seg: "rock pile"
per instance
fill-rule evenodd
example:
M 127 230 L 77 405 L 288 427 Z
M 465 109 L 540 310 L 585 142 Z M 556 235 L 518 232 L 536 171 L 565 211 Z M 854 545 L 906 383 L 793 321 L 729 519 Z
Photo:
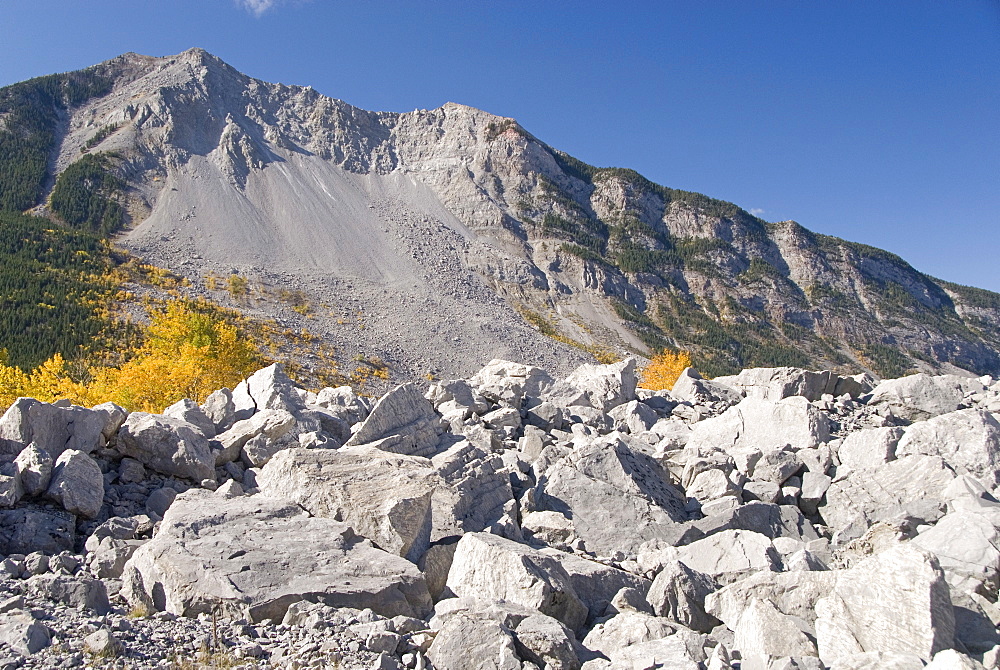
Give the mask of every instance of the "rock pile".
M 706 381 L 687 369 L 670 392 L 637 389 L 634 361 L 584 367 L 561 380 L 533 367 L 495 360 L 470 379 L 400 386 L 373 403 L 348 389 L 300 390 L 276 365 L 259 371 L 232 390 L 218 390 L 202 405 L 183 400 L 155 416 L 107 404 L 90 409 L 19 398 L 0 420 L 0 668 L 97 667 L 161 668 L 196 663 L 259 668 L 307 667 L 600 670 L 647 668 L 757 669 L 1000 668 L 1000 501 L 1000 381 L 921 375 L 886 381 L 785 368 L 746 370 L 736 376 Z

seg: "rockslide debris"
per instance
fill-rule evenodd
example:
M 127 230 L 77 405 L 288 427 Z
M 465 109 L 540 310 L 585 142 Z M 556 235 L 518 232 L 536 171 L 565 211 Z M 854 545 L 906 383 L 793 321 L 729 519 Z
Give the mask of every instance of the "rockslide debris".
M 494 360 L 470 379 L 399 386 L 374 403 L 346 387 L 305 392 L 275 365 L 257 372 L 232 391 L 220 389 L 201 406 L 187 399 L 154 416 L 106 404 L 90 409 L 19 398 L 0 419 L 0 668 L 102 667 L 164 668 L 202 664 L 252 669 L 325 667 L 548 670 L 986 668 L 1000 668 L 1000 501 L 1000 381 L 924 375 L 886 381 L 785 368 L 757 369 L 710 382 L 687 370 L 670 392 L 637 389 L 634 361 L 582 367 L 563 380 L 526 365 Z

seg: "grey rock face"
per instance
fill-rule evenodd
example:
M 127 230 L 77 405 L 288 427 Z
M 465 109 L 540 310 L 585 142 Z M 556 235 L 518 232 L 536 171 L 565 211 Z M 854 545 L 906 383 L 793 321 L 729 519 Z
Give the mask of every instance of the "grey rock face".
M 117 448 L 122 454 L 133 458 L 161 474 L 186 478 L 198 481 L 215 477 L 215 457 L 212 453 L 207 439 L 193 426 L 182 420 L 139 412 L 131 414 L 122 426 L 118 434 Z
M 985 389 L 982 383 L 972 379 L 950 375 L 932 376 L 921 373 L 897 379 L 882 381 L 873 391 L 869 405 L 888 407 L 896 416 L 913 421 L 919 421 L 958 410 L 968 394 Z
M 13 650 L 20 654 L 28 656 L 37 653 L 51 644 L 51 636 L 49 631 L 43 624 L 35 621 L 29 614 L 2 614 L 0 618 L 0 640 L 6 644 Z
M 365 446 L 332 450 L 293 449 L 280 452 L 263 468 L 257 483 L 263 494 L 295 502 L 315 516 L 346 521 L 362 536 L 371 540 L 382 549 L 416 561 L 428 547 L 431 528 L 431 503 L 435 488 L 442 484 L 427 459 L 396 454 Z
M 548 391 L 547 398 L 558 405 L 592 407 L 605 412 L 635 399 L 635 391 L 637 384 L 635 360 L 631 358 L 620 362 L 604 365 L 582 365 L 564 380 L 555 385 Z
M 792 396 L 802 396 L 811 401 L 819 400 L 823 394 L 840 395 L 836 391 L 842 378 L 829 371 L 815 372 L 789 367 L 745 369 L 736 375 L 723 377 L 716 379 L 717 383 L 725 384 L 744 393 L 746 397 L 765 399 L 775 401 Z
M 224 499 L 195 489 L 178 497 L 167 513 L 156 537 L 137 550 L 125 567 L 123 593 L 131 602 L 189 617 L 216 609 L 255 621 L 267 618 L 280 620 L 291 603 L 304 600 L 323 602 L 332 606 L 367 607 L 384 616 L 426 616 L 432 606 L 425 581 L 415 566 L 399 557 L 377 549 L 342 522 L 308 516 L 296 503 L 257 496 Z
M 33 442 L 55 459 L 66 449 L 73 449 L 89 453 L 100 446 L 108 416 L 102 412 L 75 406 L 58 406 L 27 398 L 20 398 L 11 405 L 0 419 L 0 455 L 6 455 L 9 462 L 27 445 Z
M 196 427 L 207 438 L 213 438 L 216 434 L 216 427 L 214 422 L 202 409 L 198 404 L 189 399 L 183 399 L 164 409 L 163 415 L 182 420 Z
M 621 437 L 610 436 L 577 449 L 550 467 L 537 497 L 539 507 L 559 512 L 572 519 L 576 535 L 584 541 L 588 550 L 606 555 L 618 550 L 635 551 L 643 541 L 670 534 L 672 528 L 686 520 L 683 495 L 657 463 L 647 455 L 632 449 Z M 619 528 L 629 528 L 630 532 L 623 537 Z
M 35 443 L 31 443 L 20 452 L 15 460 L 15 466 L 25 493 L 30 496 L 38 496 L 48 488 L 51 477 L 53 465 L 53 458 L 49 453 L 42 449 Z
M 969 511 L 958 510 L 945 515 L 932 527 L 920 533 L 910 541 L 911 545 L 937 556 L 946 578 L 954 593 L 978 593 L 985 596 L 995 592 L 1000 582 L 1000 514 L 979 514 Z
M 781 565 L 780 558 L 770 539 L 760 533 L 742 530 L 725 530 L 679 548 L 677 554 L 678 560 L 691 568 L 708 576 L 721 583 L 730 583 L 750 573 L 765 570 L 779 571 Z
M 84 576 L 75 576 L 71 577 L 51 574 L 33 576 L 27 583 L 27 588 L 47 599 L 56 602 L 75 608 L 83 608 L 101 615 L 107 614 L 111 610 L 105 585 L 102 580 Z
M 769 600 L 752 600 L 741 616 L 735 630 L 734 646 L 741 651 L 743 659 L 748 662 L 752 656 L 764 657 L 797 657 L 801 656 L 816 657 L 816 646 L 802 630 L 795 619 L 782 613 Z
M 873 651 L 914 654 L 928 661 L 938 652 L 951 646 L 955 630 L 955 622 L 948 586 L 935 556 L 907 547 L 898 547 L 872 556 L 846 571 L 840 573 L 830 595 L 816 602 L 816 636 L 820 657 L 828 666 L 844 656 Z
M 237 420 L 245 419 L 259 411 L 267 409 L 282 410 L 293 413 L 304 404 L 303 393 L 298 387 L 285 373 L 281 365 L 276 363 L 254 373 L 249 377 L 238 384 L 231 394 Z
M 718 380 L 705 380 L 694 368 L 685 368 L 679 376 L 671 390 L 671 395 L 678 400 L 685 401 L 695 404 L 701 404 L 707 402 L 716 402 L 723 403 L 727 406 L 735 405 L 743 399 L 743 393 L 739 390 Z
M 512 632 L 490 615 L 471 612 L 465 616 L 449 618 L 438 631 L 426 654 L 436 670 L 521 670 L 522 665 L 517 653 Z
M 569 576 L 557 560 L 516 542 L 484 533 L 468 533 L 459 541 L 448 577 L 447 586 L 455 595 L 505 600 L 537 610 L 562 622 L 572 630 L 579 630 L 586 621 L 588 610 L 576 594 Z
M 104 479 L 99 465 L 88 454 L 75 450 L 66 450 L 57 459 L 52 471 L 51 482 L 46 492 L 47 496 L 58 503 L 70 513 L 90 519 L 98 517 L 104 498 Z
M 896 447 L 905 430 L 899 427 L 867 428 L 851 433 L 845 437 L 838 450 L 838 457 L 843 465 L 852 469 L 863 468 L 877 468 L 896 458 Z
M 992 413 L 974 409 L 956 411 L 913 424 L 907 428 L 896 447 L 897 458 L 917 454 L 939 456 L 959 474 L 969 474 L 979 478 L 986 485 L 992 487 L 1000 483 L 1000 424 Z
M 589 611 L 589 620 L 601 616 L 618 593 L 625 589 L 631 589 L 644 596 L 650 588 L 650 581 L 644 577 L 576 555 L 552 549 L 541 549 L 542 553 L 558 562 L 569 576 L 573 589 Z
M 31 507 L 21 507 L 11 510 L 0 510 L 0 554 L 28 554 L 34 551 L 41 551 L 47 554 L 57 554 L 63 551 L 72 550 L 75 539 L 76 518 L 70 513 Z
M 407 455 L 428 456 L 434 453 L 441 430 L 439 418 L 430 402 L 426 400 L 415 384 L 406 384 L 398 387 L 381 398 L 345 446 L 368 444 L 379 449 Z
M 705 602 L 708 595 L 718 590 L 719 586 L 710 576 L 695 571 L 680 561 L 673 561 L 663 568 L 656 576 L 647 594 L 647 599 L 656 615 L 675 621 L 693 630 L 706 633 L 711 631 L 720 622 L 717 618 L 705 612 Z
M 246 419 L 238 421 L 227 430 L 217 436 L 217 441 L 221 446 L 221 451 L 215 455 L 215 464 L 219 465 L 236 460 L 240 455 L 243 448 L 254 438 L 263 437 L 266 444 L 276 444 L 286 437 L 296 424 L 295 416 L 286 410 L 280 409 L 262 409 Z

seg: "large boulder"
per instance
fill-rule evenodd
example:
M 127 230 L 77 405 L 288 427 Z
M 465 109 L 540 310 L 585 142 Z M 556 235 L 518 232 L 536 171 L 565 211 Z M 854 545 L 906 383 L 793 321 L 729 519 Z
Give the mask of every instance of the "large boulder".
M 279 452 L 264 466 L 256 480 L 261 492 L 269 496 L 293 501 L 314 516 L 344 521 L 381 548 L 416 562 L 427 548 L 430 540 L 432 497 L 441 481 L 426 458 L 396 454 L 365 446 L 337 450 L 296 448 Z
M 525 545 L 497 536 L 484 533 L 468 533 L 458 542 L 446 585 L 455 595 L 495 600 L 504 600 L 537 610 L 559 620 L 572 630 L 579 630 L 587 620 L 588 609 L 575 592 L 570 577 L 557 560 Z
M 55 459 L 67 448 L 89 453 L 101 446 L 104 440 L 104 430 L 110 419 L 108 413 L 81 407 L 45 403 L 31 398 L 18 398 L 0 418 L 0 461 L 11 461 L 27 445 L 33 442 Z
M 43 493 L 49 487 L 54 463 L 52 456 L 36 444 L 32 442 L 20 452 L 14 462 L 16 470 L 25 494 L 32 496 L 37 496 Z
M 442 429 L 440 419 L 430 402 L 426 399 L 415 384 L 409 383 L 397 387 L 380 399 L 346 444 L 348 446 L 367 444 L 380 449 L 406 455 L 429 456 L 435 452 Z
M 868 404 L 875 407 L 884 407 L 891 410 L 894 415 L 912 421 L 919 421 L 958 410 L 963 404 L 967 396 L 985 390 L 983 383 L 978 379 L 949 375 L 932 376 L 922 373 L 895 379 L 882 381 L 873 391 Z
M 722 584 L 731 583 L 750 573 L 765 570 L 778 571 L 781 567 L 780 556 L 767 536 L 752 531 L 740 530 L 726 530 L 678 548 L 676 556 L 678 560 L 691 568 L 712 578 Z
M 765 660 L 769 657 L 788 657 L 817 656 L 816 645 L 802 629 L 800 623 L 794 618 L 779 611 L 771 601 L 754 599 L 747 605 L 734 629 L 734 647 L 739 650 L 745 662 L 754 656 L 761 657 Z
M 834 529 L 845 530 L 849 525 L 858 524 L 852 536 L 857 538 L 873 523 L 891 518 L 900 513 L 907 504 L 926 499 L 940 499 L 942 492 L 956 476 L 940 457 L 934 456 L 913 455 L 894 460 L 880 467 L 854 470 L 846 478 L 834 480 L 826 492 L 826 504 L 819 507 L 819 512 L 826 524 Z
M 433 502 L 433 520 L 432 541 L 455 533 L 482 531 L 500 520 L 513 500 L 510 474 L 499 455 L 478 446 L 465 438 L 432 457 L 431 465 L 446 484 L 435 491 Z
M 218 435 L 216 440 L 222 449 L 215 454 L 215 465 L 222 465 L 235 460 L 240 457 L 241 451 L 251 440 L 262 436 L 267 443 L 276 443 L 286 437 L 294 428 L 296 424 L 295 416 L 283 409 L 265 409 L 257 412 L 250 417 L 236 422 L 227 430 Z
M 278 409 L 294 413 L 303 407 L 306 392 L 298 387 L 285 373 L 281 365 L 276 363 L 254 373 L 238 384 L 232 393 L 232 402 L 234 407 L 236 420 L 245 419 L 258 411 L 266 409 Z
M 133 412 L 119 430 L 116 449 L 121 453 L 164 475 L 180 477 L 198 481 L 215 478 L 215 457 L 206 438 L 195 426 L 179 419 L 139 412 Z
M 685 449 L 709 452 L 715 449 L 722 449 L 733 456 L 757 452 L 763 453 L 782 450 L 786 445 L 795 451 L 814 448 L 829 439 L 829 423 L 825 415 L 800 395 L 776 401 L 757 398 L 747 398 L 725 411 L 722 415 L 699 422 L 694 427 Z
M 736 404 L 742 400 L 744 393 L 718 380 L 704 380 L 696 370 L 690 367 L 684 369 L 678 377 L 671 390 L 671 396 L 677 400 L 684 401 L 694 404 L 702 404 L 708 402 L 717 402 L 729 406 Z
M 794 617 L 812 627 L 815 621 L 815 606 L 818 599 L 828 596 L 836 583 L 838 573 L 831 571 L 808 571 L 778 572 L 762 571 L 728 585 L 706 597 L 705 606 L 707 613 L 722 621 L 731 629 L 735 629 L 748 605 L 756 600 L 765 600 L 771 603 L 783 614 Z
M 0 554 L 28 554 L 38 551 L 51 555 L 73 550 L 75 542 L 76 516 L 67 512 L 31 507 L 20 507 L 12 510 L 0 510 Z
M 896 458 L 896 447 L 904 433 L 904 429 L 900 427 L 880 427 L 859 430 L 848 434 L 838 448 L 837 454 L 842 465 L 850 469 L 867 468 L 877 468 Z
M 955 620 L 947 583 L 937 559 L 932 555 L 904 545 L 871 556 L 849 569 L 838 573 L 836 582 L 830 595 L 816 601 L 816 638 L 820 657 L 826 665 L 832 665 L 843 657 L 866 652 L 890 652 L 914 654 L 928 661 L 939 651 L 951 647 L 955 632 Z
M 368 608 L 383 616 L 427 616 L 432 605 L 423 576 L 411 562 L 372 546 L 346 523 L 310 516 L 297 503 L 257 495 L 223 498 L 195 488 L 179 496 L 167 512 L 155 537 L 138 549 L 125 566 L 122 594 L 132 603 L 184 616 L 217 612 L 258 622 L 264 619 L 281 620 L 290 603 L 306 600 L 336 607 Z
M 957 510 L 944 516 L 933 526 L 923 531 L 910 541 L 911 545 L 936 555 L 953 593 L 978 593 L 984 596 L 995 595 L 1000 584 L 1000 511 L 990 514 L 976 513 L 964 510 Z
M 717 378 L 715 382 L 724 384 L 743 392 L 748 397 L 775 401 L 792 396 L 802 396 L 811 401 L 819 400 L 823 394 L 835 394 L 840 377 L 830 371 L 814 372 L 792 367 L 779 367 L 775 368 L 759 368 L 745 369 L 736 375 Z
M 573 406 L 590 407 L 606 412 L 622 404 L 635 400 L 635 390 L 637 385 L 636 366 L 635 359 L 630 358 L 613 364 L 599 365 L 584 364 L 575 370 L 569 377 L 554 384 L 545 397 L 558 406 Z
M 967 409 L 949 413 L 916 423 L 908 427 L 896 446 L 896 458 L 914 454 L 939 456 L 959 474 L 968 474 L 978 478 L 991 489 L 1000 482 L 1000 421 L 991 413 L 975 409 Z
M 608 605 L 622 589 L 633 589 L 644 595 L 650 588 L 650 581 L 644 577 L 577 555 L 544 547 L 541 552 L 557 561 L 567 573 L 578 597 L 587 606 L 591 620 L 603 614 Z
M 587 550 L 607 556 L 617 551 L 635 552 L 643 542 L 651 539 L 671 537 L 675 527 L 686 520 L 684 495 L 669 479 L 669 475 L 656 461 L 636 448 L 623 436 L 614 434 L 577 448 L 548 468 L 536 494 L 538 508 L 559 512 L 572 520 L 576 536 L 584 541 Z
M 449 617 L 436 633 L 434 640 L 427 652 L 427 656 L 436 670 L 522 670 L 522 665 L 516 649 L 515 640 L 512 630 L 489 614 L 470 610 L 462 616 Z
M 524 396 L 538 397 L 553 384 L 553 380 L 545 370 L 531 366 L 498 359 L 494 359 L 468 380 L 469 386 L 475 389 L 478 394 L 495 402 L 503 402 L 511 406 L 520 407 Z M 461 395 L 453 398 L 466 407 L 473 407 L 476 403 L 474 397 Z
M 718 584 L 709 576 L 692 569 L 678 560 L 668 562 L 656 576 L 647 594 L 647 599 L 656 615 L 668 618 L 696 631 L 708 633 L 719 623 L 719 619 L 705 612 L 705 599 L 719 588 Z
M 89 519 L 97 518 L 103 504 L 104 496 L 104 479 L 99 465 L 86 453 L 75 450 L 66 450 L 56 459 L 51 478 L 51 482 L 46 493 L 47 497 L 57 502 L 70 513 Z

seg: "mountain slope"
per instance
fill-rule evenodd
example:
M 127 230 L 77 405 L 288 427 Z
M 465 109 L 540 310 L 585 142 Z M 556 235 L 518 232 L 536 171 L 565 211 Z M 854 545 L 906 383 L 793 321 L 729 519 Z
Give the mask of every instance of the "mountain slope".
M 400 377 L 465 375 L 492 356 L 514 358 L 562 371 L 587 356 L 580 348 L 642 351 L 668 346 L 691 349 L 701 370 L 718 375 L 754 365 L 859 368 L 895 376 L 911 368 L 1000 373 L 1000 296 L 928 278 L 888 252 L 809 232 L 795 222 L 767 223 L 731 204 L 653 184 L 633 171 L 590 167 L 534 138 L 514 121 L 457 104 L 402 114 L 364 111 L 306 88 L 270 84 L 247 77 L 197 48 L 168 59 L 127 54 L 92 69 L 110 83 L 55 111 L 47 175 L 64 174 L 84 153 L 101 155 L 125 188 L 105 196 L 123 205 L 132 224 L 120 242 L 143 257 L 189 277 L 202 291 L 211 291 L 205 275 L 239 273 L 258 289 L 244 309 L 277 314 L 292 326 L 307 324 L 350 355 L 376 355 L 391 363 Z M 274 297 L 296 294 L 294 313 Z

